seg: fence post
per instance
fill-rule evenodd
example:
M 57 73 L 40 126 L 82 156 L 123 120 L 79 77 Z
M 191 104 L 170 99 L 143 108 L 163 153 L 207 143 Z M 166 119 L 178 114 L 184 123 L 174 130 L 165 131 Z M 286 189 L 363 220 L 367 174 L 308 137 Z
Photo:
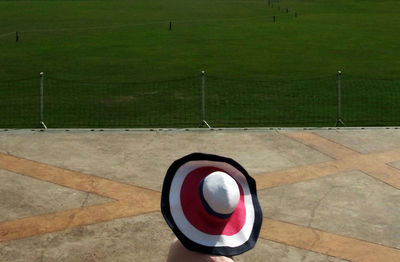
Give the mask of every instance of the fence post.
M 201 104 L 202 120 L 200 126 L 201 127 L 203 127 L 205 125 L 209 128 L 211 128 L 209 124 L 207 123 L 206 118 L 206 108 L 205 101 L 206 103 L 205 92 L 205 70 L 201 71 L 201 93 L 202 99 Z
M 45 128 L 46 129 L 47 129 L 46 125 L 44 123 L 44 73 L 42 72 L 40 72 L 40 105 L 39 120 L 39 124 Z
M 342 119 L 342 101 L 341 82 L 342 72 L 340 71 L 338 71 L 337 76 L 337 117 L 336 126 L 345 126 L 345 125 Z

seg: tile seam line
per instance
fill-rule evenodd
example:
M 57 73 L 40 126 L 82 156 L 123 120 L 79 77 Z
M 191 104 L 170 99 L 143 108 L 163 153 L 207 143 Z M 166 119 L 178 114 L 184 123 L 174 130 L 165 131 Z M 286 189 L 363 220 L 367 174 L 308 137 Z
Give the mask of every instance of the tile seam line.
M 393 147 L 393 148 L 374 151 L 372 152 L 363 153 L 359 153 L 359 156 L 366 156 L 377 155 L 391 153 L 396 154 L 394 153 L 399 153 L 400 151 L 400 147 Z M 348 158 L 354 157 L 356 156 L 351 156 Z
M 318 162 L 311 164 L 306 164 L 294 167 L 288 169 L 284 169 L 273 171 L 263 173 L 259 173 L 252 176 L 253 178 L 256 177 L 262 177 L 272 175 L 276 175 L 274 174 L 279 173 L 291 170 L 297 170 L 303 168 L 312 167 L 321 165 L 325 165 L 330 166 L 335 164 L 336 163 L 344 162 L 347 160 L 345 159 L 332 159 L 332 160 L 320 162 Z M 339 172 L 346 172 L 355 170 L 358 168 L 351 167 L 349 168 L 344 168 L 339 170 Z M 318 176 L 308 180 L 317 179 L 320 177 Z M 332 174 L 329 174 L 325 176 L 328 176 Z M 338 174 L 336 173 L 331 173 L 334 174 Z
M 12 154 L 8 154 L 0 153 L 0 158 L 2 154 L 3 155 L 7 157 L 11 157 L 20 160 L 28 162 L 30 162 L 47 167 L 51 167 L 75 173 L 89 177 L 93 177 L 97 179 L 104 180 L 115 183 L 127 186 L 140 188 L 143 189 L 158 193 L 160 193 L 160 191 L 133 184 L 130 184 L 114 180 L 91 174 L 86 173 L 84 172 L 71 169 L 57 166 L 58 165 L 53 165 L 22 157 L 16 156 Z M 31 176 L 11 171 L 0 166 L 0 170 L 1 169 L 12 172 L 17 174 L 26 176 L 30 177 Z M 54 183 L 49 181 L 49 182 L 54 184 L 59 185 L 59 184 Z M 89 191 L 80 190 L 79 191 L 87 192 Z M 31 178 L 33 178 L 40 180 L 42 180 L 34 177 Z M 88 192 L 91 193 L 93 192 Z
M 54 181 L 45 180 L 35 177 L 31 176 L 27 174 L 23 174 L 18 172 L 8 170 L 1 167 L 0 168 L 2 170 L 4 170 L 15 174 L 33 179 L 48 183 L 65 188 L 71 190 L 80 191 L 78 192 L 93 194 L 111 200 L 110 202 L 114 201 L 117 202 L 124 201 L 116 197 L 111 197 L 110 195 L 102 194 L 99 193 L 94 191 L 91 191 L 80 189 L 75 188 L 60 184 L 53 182 Z
M 356 154 L 364 155 L 363 153 L 350 147 L 339 143 L 335 141 L 325 137 L 321 135 L 314 132 L 309 132 L 315 135 L 332 143 L 342 147 L 355 153 Z M 372 153 L 374 153 L 373 151 Z
M 294 138 L 293 138 L 286 134 L 284 134 L 286 137 L 296 142 L 300 143 L 309 148 L 319 152 L 320 153 L 330 158 L 332 159 L 330 160 L 341 160 L 336 158 L 335 158 L 330 155 L 327 153 L 323 152 L 316 147 L 307 144 Z M 307 132 L 326 140 L 334 144 L 344 148 L 353 152 L 354 152 L 355 155 L 363 155 L 363 154 L 346 146 L 339 143 L 333 141 L 313 132 Z
M 373 179 L 382 183 L 388 186 L 389 186 L 394 189 L 400 191 L 400 188 L 397 187 L 393 185 L 386 182 L 374 175 L 369 174 L 366 170 L 361 169 L 357 169 L 357 171 L 361 172 L 363 174 L 368 176 L 369 177 L 373 178 Z M 395 169 L 400 171 L 400 169 L 396 169 L 398 168 Z M 383 164 L 387 165 L 386 163 Z
M 386 154 L 390 152 L 396 151 L 400 151 L 400 147 L 395 147 L 388 149 L 379 150 L 371 152 L 363 153 L 356 150 L 350 148 L 344 145 L 338 143 L 327 138 L 320 136 L 320 137 L 329 141 L 333 143 L 343 147 L 352 151 L 356 154 L 352 156 L 349 156 L 345 159 L 354 158 L 366 156 L 374 156 L 382 154 Z M 339 161 L 344 159 L 334 159 Z M 295 141 L 299 142 L 303 144 L 302 142 L 295 140 Z M 316 134 L 314 134 L 318 136 L 320 135 Z M 394 167 L 394 168 L 398 169 L 399 168 Z M 384 164 L 388 164 L 390 163 L 386 163 Z M 381 161 L 382 163 L 384 162 L 382 161 Z M 395 162 L 397 161 L 392 161 Z
M 330 166 L 336 163 L 340 164 L 341 162 L 346 163 L 350 159 L 360 159 L 375 155 L 384 154 L 389 151 L 378 151 L 380 152 L 375 152 L 367 154 L 358 154 L 342 159 L 335 159 L 329 156 L 332 160 L 320 162 L 309 165 L 304 165 L 292 168 L 280 170 L 264 173 L 259 173 L 254 175 L 254 177 L 262 177 L 277 173 L 286 171 L 292 169 L 296 169 L 308 167 L 321 165 L 325 165 Z M 339 171 L 340 172 L 360 171 L 365 174 L 374 178 L 396 189 L 399 189 L 389 184 L 379 179 L 374 176 L 369 174 L 361 168 L 356 166 L 351 168 L 351 166 L 348 168 L 344 168 Z M 393 166 L 383 161 L 379 161 L 379 163 L 387 166 L 396 170 L 400 170 L 400 169 Z M 334 173 L 326 175 L 320 176 L 308 179 L 305 181 L 311 180 L 318 179 L 322 177 L 333 175 L 338 173 Z M 267 188 L 271 188 L 299 182 L 298 180 L 293 182 L 276 185 L 271 187 L 265 187 Z M 299 142 L 303 144 L 302 142 L 295 140 L 295 141 Z M 263 187 L 261 190 L 266 188 Z M 395 162 L 397 161 L 392 161 Z
M 354 262 L 354 261 L 334 256 L 324 253 L 312 250 L 297 246 L 292 245 L 282 242 L 275 240 L 268 239 L 261 237 L 259 237 L 265 240 L 277 243 L 285 246 L 289 246 L 295 248 L 309 252 L 310 252 L 322 255 L 333 258 L 343 260 L 341 261 L 350 262 Z
M 0 240 L 0 243 L 4 243 L 10 241 L 25 239 L 37 236 L 42 235 L 58 232 L 62 232 L 66 230 L 82 226 L 86 227 L 87 226 L 103 223 L 105 223 L 119 219 L 134 217 L 160 212 L 160 210 L 149 210 L 151 211 L 146 211 L 135 215 L 119 216 L 114 218 L 101 221 L 73 226 L 67 226 L 64 228 L 42 232 L 35 234 L 19 238 L 15 238 L 6 240 Z M 69 210 L 63 210 L 65 211 L 61 211 L 47 214 L 43 214 L 31 217 L 26 217 L 15 219 L 16 220 L 1 221 L 0 224 L 13 223 L 13 222 L 18 223 L 24 220 L 32 218 L 39 218 L 43 216 L 52 216 L 52 217 L 58 214 Z M 111 202 L 110 202 L 98 205 L 88 206 L 89 207 L 101 206 L 103 205 L 110 204 L 110 206 L 112 206 L 120 204 L 122 204 L 117 202 L 113 203 Z M 77 212 L 79 212 L 81 208 L 76 208 L 76 213 Z M 74 211 L 75 209 L 69 209 L 71 210 L 69 211 Z
M 335 158 L 326 153 L 321 151 L 317 148 L 310 145 L 305 144 L 305 143 L 294 138 L 290 137 L 285 134 L 284 133 L 285 137 L 286 137 L 293 141 L 301 144 L 305 146 L 306 146 L 306 147 L 318 152 L 319 153 L 329 158 L 330 158 L 330 160 L 322 162 L 321 163 L 333 161 L 337 160 L 339 160 Z
M 394 164 L 391 163 L 397 162 L 399 161 L 392 161 L 394 162 L 385 163 L 387 166 L 396 170 L 400 171 L 400 166 L 399 168 L 392 165 Z
M 52 181 L 46 180 L 28 175 L 29 174 L 24 174 L 17 172 L 8 170 L 1 167 L 0 166 L 0 170 L 4 170 L 15 174 L 23 176 L 43 182 L 48 183 L 65 188 L 71 190 L 75 190 L 81 192 L 92 194 L 112 200 L 108 202 L 122 202 L 126 201 L 126 199 L 122 199 L 117 197 L 108 195 L 109 194 L 104 194 L 94 191 L 90 191 L 82 189 L 79 189 L 65 185 L 56 183 Z M 119 184 L 121 184 L 129 186 L 132 186 L 132 190 L 133 190 L 137 189 L 133 187 L 137 187 L 139 189 L 148 190 L 152 192 L 153 193 L 160 193 L 162 192 L 158 191 L 139 186 L 129 184 L 121 183 Z M 99 177 L 82 173 L 80 173 L 85 175 L 102 179 L 103 178 Z M 109 181 L 116 183 L 114 182 L 120 183 L 116 181 L 110 180 Z
M 0 225 L 8 223 L 19 222 L 22 220 L 32 219 L 47 216 L 53 216 L 61 213 L 64 212 L 70 211 L 71 212 L 79 212 L 82 210 L 80 209 L 108 206 L 120 205 L 124 204 L 121 201 L 117 200 L 115 201 L 110 201 L 98 204 L 90 205 L 82 207 L 76 207 L 62 210 L 54 212 L 48 213 L 36 214 L 31 216 L 27 216 L 21 217 L 15 219 L 9 220 L 0 221 Z
M 263 219 L 265 218 L 271 220 L 275 222 L 287 224 L 297 227 L 298 227 L 311 230 L 312 231 L 322 232 L 322 233 L 326 234 L 330 234 L 335 236 L 342 237 L 353 240 L 367 243 L 379 246 L 386 248 L 393 249 L 399 251 L 400 251 L 400 248 L 394 247 L 389 246 L 378 243 L 373 242 L 365 240 L 350 236 L 334 233 L 316 228 L 305 226 L 295 224 L 291 222 L 288 222 L 271 218 L 267 217 L 263 217 Z
M 79 189 L 65 185 L 56 183 L 52 181 L 46 180 L 40 178 L 34 177 L 30 175 L 17 172 L 2 168 L 1 166 L 0 169 L 0 170 L 4 170 L 11 173 L 22 176 L 40 181 L 40 182 L 49 183 L 53 185 L 61 187 L 66 189 L 78 191 L 79 192 L 93 194 L 110 200 L 112 200 L 108 202 L 115 202 L 124 201 L 116 197 L 104 194 L 102 194 L 98 192 Z M 1 220 L 0 222 L 1 224 Z
M 272 186 L 265 187 L 258 189 L 257 190 L 257 191 L 267 189 L 277 188 L 278 187 L 292 185 L 298 183 L 304 182 L 311 181 L 324 178 L 324 177 L 328 177 L 332 176 L 337 175 L 340 173 L 351 172 L 351 171 L 355 171 L 357 169 L 347 169 L 349 170 L 344 170 L 340 171 L 337 173 L 333 173 L 321 176 L 316 177 L 303 180 L 297 181 L 292 181 L 288 183 L 285 183 Z

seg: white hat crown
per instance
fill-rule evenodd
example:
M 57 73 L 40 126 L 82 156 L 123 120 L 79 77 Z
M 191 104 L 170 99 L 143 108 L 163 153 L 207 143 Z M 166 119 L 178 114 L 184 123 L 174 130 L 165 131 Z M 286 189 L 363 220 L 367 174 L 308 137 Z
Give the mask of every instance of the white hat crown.
M 218 171 L 212 173 L 205 177 L 202 183 L 202 188 L 201 188 L 204 199 L 208 205 L 215 213 L 223 215 L 227 215 L 231 214 L 235 210 L 240 199 L 240 193 L 239 188 L 236 181 L 231 176 L 224 172 Z

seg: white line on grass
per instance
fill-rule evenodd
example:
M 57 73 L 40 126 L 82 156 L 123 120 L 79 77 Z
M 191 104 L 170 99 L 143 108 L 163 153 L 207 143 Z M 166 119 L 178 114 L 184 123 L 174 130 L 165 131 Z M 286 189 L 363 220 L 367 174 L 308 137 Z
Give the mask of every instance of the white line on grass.
M 126 27 L 132 27 L 137 26 L 169 23 L 171 20 L 162 20 L 160 21 L 153 21 L 138 23 L 123 24 L 109 25 L 102 26 L 86 27 L 65 28 L 51 29 L 44 29 L 24 30 L 19 31 L 21 32 L 27 33 L 48 32 L 57 32 L 70 31 L 93 30 L 108 29 Z M 266 15 L 261 16 L 239 17 L 224 18 L 204 19 L 194 19 L 196 20 L 191 19 L 175 20 L 171 19 L 174 23 L 191 23 L 202 22 L 225 21 L 236 21 L 266 17 L 270 17 Z M 7 35 L 15 33 L 16 32 L 7 33 Z
M 0 38 L 5 37 L 9 35 L 15 34 L 17 32 L 8 32 L 10 33 L 0 34 Z

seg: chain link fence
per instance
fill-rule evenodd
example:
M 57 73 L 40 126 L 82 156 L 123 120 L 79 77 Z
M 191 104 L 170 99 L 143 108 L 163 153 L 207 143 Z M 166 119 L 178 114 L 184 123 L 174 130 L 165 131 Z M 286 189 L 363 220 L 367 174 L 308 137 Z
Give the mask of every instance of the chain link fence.
M 295 80 L 254 81 L 220 78 L 203 74 L 198 76 L 166 81 L 134 83 L 91 83 L 58 79 L 43 75 L 37 78 L 33 78 L 10 81 L 0 81 L 0 109 L 2 113 L 0 119 L 0 128 L 36 128 L 40 127 L 59 128 L 162 128 L 223 127 L 295 127 L 366 126 L 400 126 L 400 79 L 374 79 L 340 74 L 336 75 L 311 79 Z

